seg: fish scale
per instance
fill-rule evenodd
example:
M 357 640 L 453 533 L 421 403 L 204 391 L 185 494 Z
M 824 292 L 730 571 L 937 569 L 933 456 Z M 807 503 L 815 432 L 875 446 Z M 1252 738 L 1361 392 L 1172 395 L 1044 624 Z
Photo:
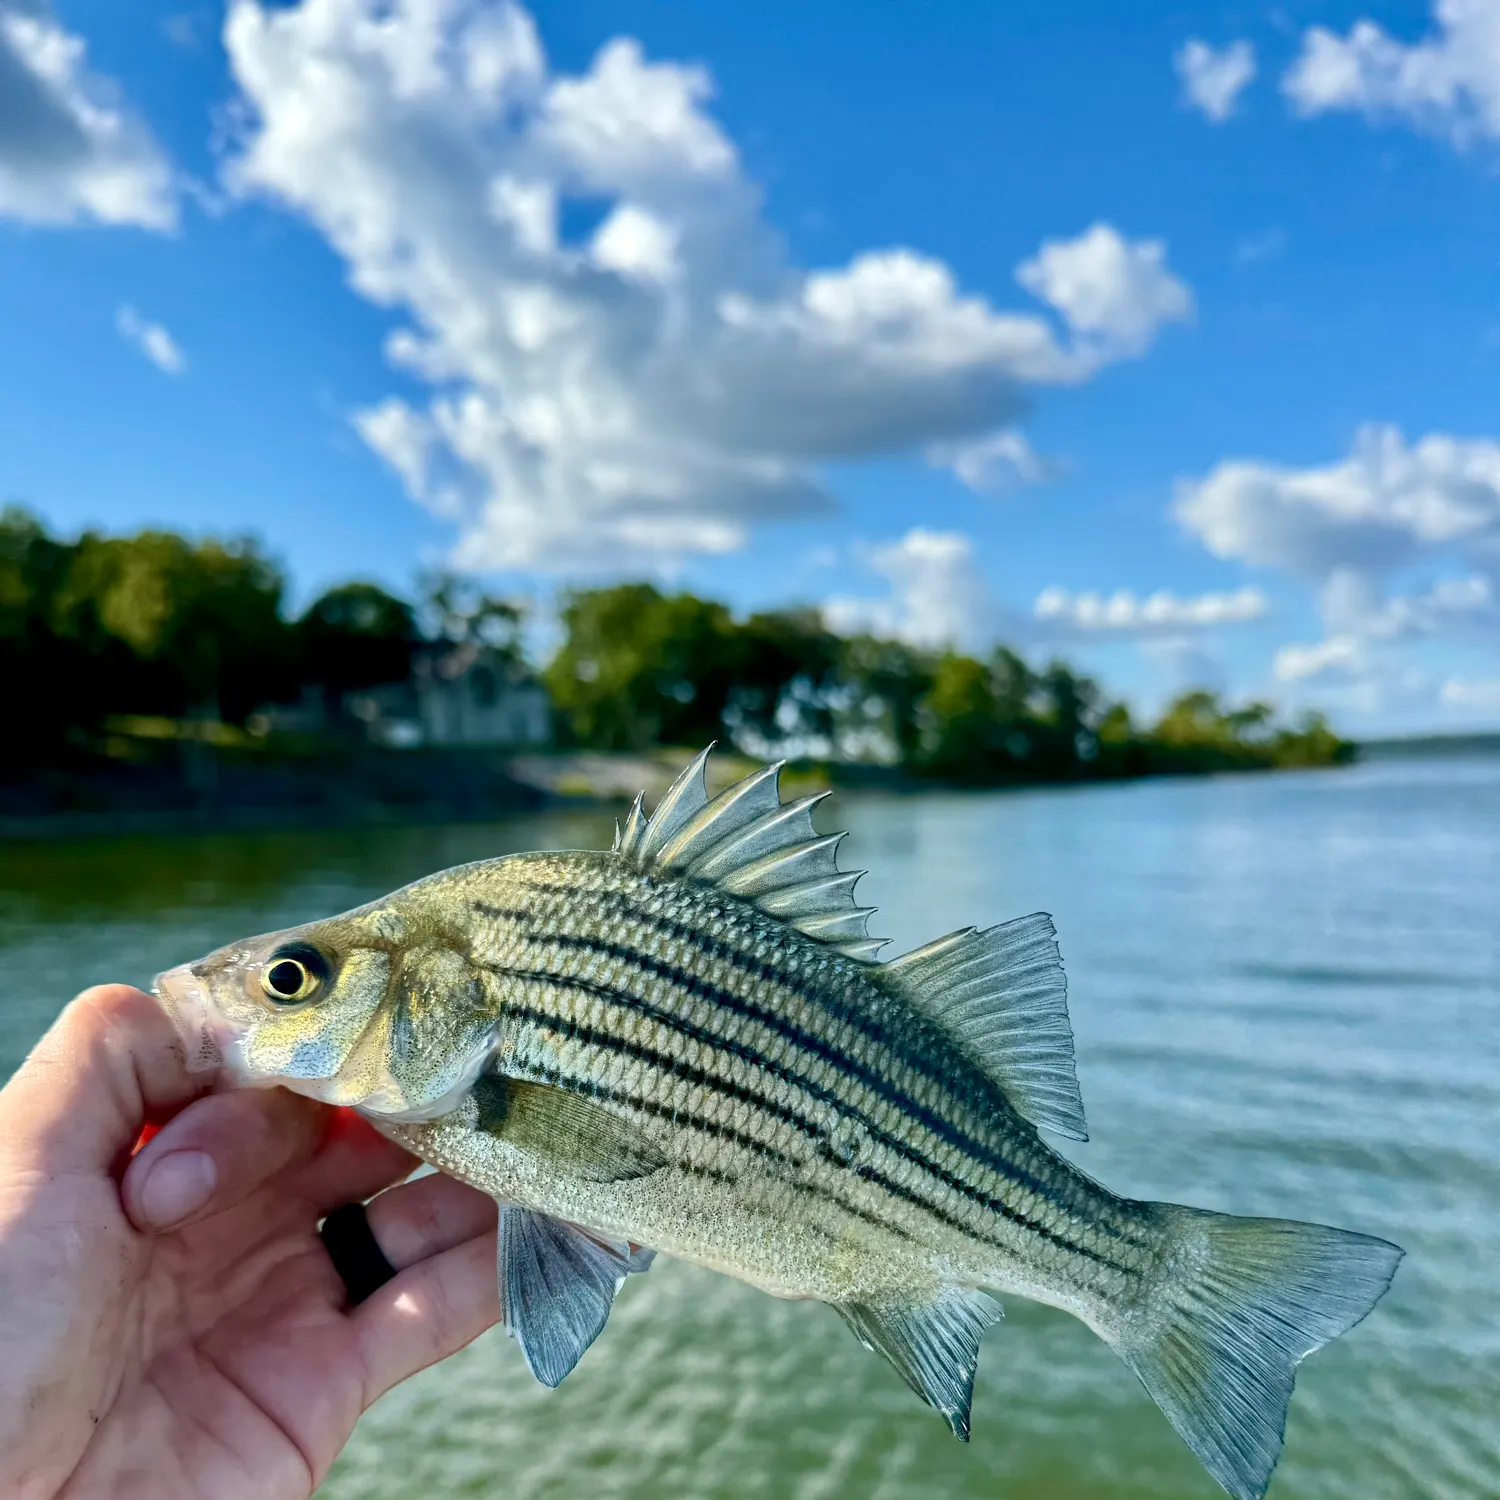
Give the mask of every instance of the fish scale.
M 990 1200 L 1003 1202 L 1017 1217 L 1040 1226 L 1048 1240 L 1060 1238 L 1056 1225 L 1072 1225 L 1086 1251 L 1116 1228 L 1097 1234 L 1106 1214 L 1135 1230 L 1137 1244 L 1148 1243 L 1149 1226 L 1135 1224 L 1128 1204 L 1100 1191 L 1044 1146 L 1031 1128 L 1017 1118 L 1011 1142 L 995 1124 L 1005 1118 L 1005 1106 L 961 1058 L 932 1065 L 946 1046 L 941 1037 L 924 1038 L 927 1074 L 893 1067 L 890 1040 L 879 1031 L 879 1013 L 889 1005 L 846 959 L 830 963 L 816 949 L 804 965 L 795 933 L 764 938 L 754 931 L 754 913 L 724 913 L 711 894 L 687 889 L 674 894 L 679 913 L 673 920 L 702 933 L 703 946 L 659 944 L 650 922 L 611 925 L 611 944 L 657 963 L 676 961 L 684 983 L 707 983 L 720 995 L 736 995 L 790 1022 L 823 1047 L 867 1068 L 874 1062 L 886 1064 L 883 1075 L 893 1090 L 930 1115 L 936 1110 L 989 1146 L 992 1152 L 1045 1185 L 1044 1193 L 1028 1191 L 1013 1176 L 991 1170 L 924 1130 L 906 1109 L 857 1086 L 837 1097 L 829 1086 L 837 1070 L 826 1058 L 804 1065 L 787 1091 L 812 1089 L 833 1108 L 860 1109 L 888 1141 L 880 1167 L 911 1193 L 931 1193 L 930 1176 L 911 1158 L 928 1157 Z M 593 977 L 618 987 L 623 976 L 618 968 L 598 970 L 547 941 L 603 928 L 588 898 L 599 890 L 617 896 L 629 886 L 600 860 L 597 872 L 581 868 L 597 858 L 575 854 L 557 860 L 553 868 L 517 867 L 514 876 L 522 893 L 511 921 L 532 940 L 521 944 L 528 961 L 566 976 Z M 664 1019 L 658 1022 L 668 1050 L 676 1047 L 674 1021 L 708 1029 L 724 1011 L 659 978 L 639 990 Z M 729 960 L 715 957 L 727 939 L 738 938 L 747 959 L 761 965 L 776 960 L 794 970 L 799 988 L 775 991 Z M 775 1032 L 756 1083 L 786 1074 L 795 1051 Z M 639 1012 L 624 1006 L 594 1011 L 592 1024 L 606 1032 L 630 1026 Z M 743 1054 L 726 1053 L 718 1062 L 722 1076 L 747 1082 Z M 936 1200 L 951 1216 L 959 1206 L 955 1190 L 944 1189 Z M 644 911 L 657 896 L 653 882 L 636 882 Z M 959 1081 L 946 1095 L 930 1075 L 935 1072 Z M 840 1016 L 852 1008 L 865 1017 L 863 1029 Z M 913 1209 L 909 1199 L 888 1208 L 892 1216 Z M 542 890 L 545 899 L 526 904 L 526 890 Z M 784 1105 L 789 1093 L 771 1094 Z
M 777 1295 L 825 1301 L 966 1439 L 981 1337 L 1001 1314 L 991 1291 L 1029 1295 L 1078 1315 L 1118 1351 L 1211 1472 L 1236 1500 L 1260 1498 L 1279 1454 L 1297 1361 L 1365 1316 L 1388 1284 L 1402 1252 L 1378 1239 L 1312 1224 L 1237 1217 L 1118 1197 L 1074 1167 L 1039 1131 L 1086 1139 L 1060 958 L 1051 919 L 1040 913 L 981 931 L 966 928 L 883 964 L 837 854 L 840 836 L 816 833 L 812 798 L 781 804 L 772 767 L 709 799 L 703 754 L 677 779 L 648 819 L 638 797 L 611 851 L 517 855 L 441 872 L 354 912 L 234 945 L 160 977 L 158 992 L 181 1026 L 189 1058 L 250 1082 L 276 1082 L 354 1107 L 423 1159 L 500 1201 L 499 1276 L 505 1322 L 538 1380 L 557 1385 L 604 1328 L 618 1286 L 659 1250 L 740 1278 Z

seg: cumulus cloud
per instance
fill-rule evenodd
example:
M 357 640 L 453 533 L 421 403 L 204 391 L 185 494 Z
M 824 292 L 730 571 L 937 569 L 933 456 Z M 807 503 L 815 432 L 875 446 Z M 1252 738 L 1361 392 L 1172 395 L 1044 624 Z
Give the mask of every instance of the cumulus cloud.
M 1361 430 L 1347 459 L 1301 470 L 1248 460 L 1224 461 L 1203 478 L 1181 485 L 1174 505 L 1178 520 L 1218 556 L 1323 577 L 1344 566 L 1365 571 L 1387 570 L 1436 554 L 1500 557 L 1500 442 L 1431 434 L 1409 446 L 1395 427 L 1371 425 Z
M 1259 590 L 1248 586 L 1233 592 L 1211 592 L 1183 598 L 1163 589 L 1143 598 L 1126 589 L 1107 597 L 1092 592 L 1074 593 L 1059 587 L 1047 588 L 1037 598 L 1032 609 L 1035 619 L 1044 624 L 1083 634 L 1140 636 L 1183 633 L 1258 620 L 1268 612 L 1267 600 Z
M 1021 486 L 1047 482 L 1061 475 L 1063 465 L 1036 452 L 1023 432 L 1014 428 L 1005 428 L 970 442 L 933 444 L 927 450 L 927 461 L 935 467 L 950 469 L 970 489 L 981 494 L 999 494 Z
M 1074 241 L 1046 241 L 1036 256 L 1018 268 L 1017 277 L 1023 287 L 1059 310 L 1083 345 L 1099 362 L 1143 353 L 1166 322 L 1188 320 L 1194 308 L 1190 289 L 1167 269 L 1164 245 L 1159 241 L 1127 242 L 1112 225 L 1097 223 Z
M 116 321 L 117 332 L 163 372 L 175 375 L 180 373 L 186 368 L 186 360 L 181 350 L 167 330 L 161 325 L 145 320 L 132 306 L 124 305 L 117 310 Z
M 116 87 L 88 69 L 83 40 L 64 29 L 40 0 L 0 0 L 0 215 L 40 224 L 67 224 L 84 220 L 165 230 L 175 225 L 176 213 L 171 167 L 145 125 L 121 104 Z
M 1462 143 L 1477 137 L 1500 138 L 1500 8 L 1491 0 L 1435 0 L 1433 32 L 1419 42 L 1402 42 L 1371 20 L 1361 19 L 1344 36 L 1316 25 L 1305 32 L 1301 52 L 1283 78 L 1283 89 L 1294 110 L 1306 117 L 1336 111 L 1356 111 L 1370 118 L 1397 118 Z
M 1393 427 L 1366 427 L 1346 459 L 1299 470 L 1239 459 L 1221 464 L 1202 479 L 1182 485 L 1177 498 L 1177 518 L 1218 556 L 1287 571 L 1317 583 L 1324 631 L 1322 640 L 1287 644 L 1276 655 L 1273 672 L 1286 683 L 1347 683 L 1359 688 L 1363 707 L 1376 707 L 1390 691 L 1415 692 L 1419 677 L 1404 647 L 1423 641 L 1487 643 L 1500 640 L 1500 610 L 1495 579 L 1500 573 L 1500 443 L 1433 433 L 1409 445 Z M 1411 577 L 1437 573 L 1425 586 L 1411 587 Z
M 872 567 L 889 581 L 890 592 L 885 598 L 833 597 L 825 603 L 823 613 L 829 628 L 843 635 L 865 632 L 926 647 L 958 646 L 977 649 L 993 638 L 998 613 L 987 582 L 978 569 L 971 540 L 961 533 L 935 531 L 917 526 L 897 541 L 878 548 L 869 556 Z
M 1291 644 L 1277 650 L 1272 668 L 1278 680 L 1286 682 L 1326 680 L 1333 677 L 1359 678 L 1368 676 L 1374 670 L 1367 644 L 1356 635 L 1335 635 L 1313 644 Z
M 1256 65 L 1254 47 L 1247 40 L 1237 40 L 1218 50 L 1196 37 L 1186 42 L 1174 56 L 1174 66 L 1182 83 L 1186 100 L 1213 122 L 1221 123 L 1231 118 L 1240 95 L 1255 77 Z
M 1291 644 L 1278 652 L 1274 665 L 1275 675 L 1283 681 L 1378 678 L 1401 666 L 1401 657 L 1387 648 L 1400 643 L 1426 638 L 1500 640 L 1500 599 L 1490 577 L 1475 574 L 1442 579 L 1423 592 L 1381 597 L 1372 578 L 1356 569 L 1338 569 L 1323 586 L 1321 604 L 1327 636 L 1314 644 Z
M 908 248 L 870 250 L 844 265 L 807 271 L 789 265 L 733 144 L 710 112 L 713 81 L 702 67 L 649 59 L 632 39 L 609 41 L 580 76 L 552 70 L 530 14 L 506 0 L 305 0 L 291 7 L 233 0 L 224 33 L 243 125 L 225 171 L 235 192 L 261 195 L 308 216 L 346 263 L 352 287 L 398 320 L 386 355 L 427 394 L 386 397 L 355 417 L 356 428 L 416 498 L 458 522 L 460 565 L 554 569 L 635 566 L 666 556 L 734 551 L 757 523 L 830 510 L 821 465 L 981 440 L 1011 423 L 1027 387 L 1083 381 L 1107 362 L 1142 353 L 1163 322 L 1185 315 L 1191 299 L 1154 242 L 1132 243 L 1106 224 L 1045 249 L 1021 276 L 1060 315 L 999 309 L 960 288 L 946 264 Z M 579 204 L 597 227 L 576 236 Z
M 1432 684 L 1414 664 L 1409 648 L 1428 641 L 1449 648 L 1469 643 L 1483 649 L 1500 641 L 1500 442 L 1432 433 L 1411 444 L 1393 427 L 1368 426 L 1357 435 L 1350 455 L 1332 463 L 1300 469 L 1241 459 L 1223 462 L 1202 478 L 1181 484 L 1176 501 L 1177 519 L 1219 557 L 1284 571 L 1316 584 L 1324 633 L 1322 640 L 1286 644 L 1276 655 L 1273 672 L 1284 683 L 1346 684 L 1357 691 L 1350 702 L 1371 710 L 1393 695 L 1432 695 Z

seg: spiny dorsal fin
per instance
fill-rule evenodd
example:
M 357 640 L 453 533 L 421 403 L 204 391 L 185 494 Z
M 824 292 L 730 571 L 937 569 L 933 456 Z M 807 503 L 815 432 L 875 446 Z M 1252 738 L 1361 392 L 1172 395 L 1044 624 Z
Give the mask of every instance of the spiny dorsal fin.
M 856 906 L 852 888 L 863 872 L 840 872 L 835 852 L 844 835 L 818 836 L 811 813 L 827 792 L 782 804 L 777 785 L 781 764 L 766 766 L 709 800 L 705 772 L 710 745 L 674 781 L 649 819 L 644 816 L 642 798 L 636 798 L 614 851 L 640 870 L 685 876 L 712 884 L 747 901 L 845 956 L 871 962 L 885 941 L 868 937 L 865 924 L 874 909 Z
M 965 928 L 880 966 L 879 978 L 939 1025 L 1004 1092 L 1016 1111 L 1034 1124 L 1079 1140 L 1088 1139 L 1075 1068 L 1072 1032 L 1067 1013 L 1066 984 L 1052 918 L 1043 912 L 982 931 Z

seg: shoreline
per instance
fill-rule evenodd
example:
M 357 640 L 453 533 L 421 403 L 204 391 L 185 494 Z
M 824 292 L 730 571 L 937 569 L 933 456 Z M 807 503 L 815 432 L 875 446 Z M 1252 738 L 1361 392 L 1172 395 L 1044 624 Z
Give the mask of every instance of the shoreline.
M 235 797 L 228 786 L 199 800 L 130 805 L 128 788 L 80 784 L 86 792 L 113 794 L 114 805 L 79 806 L 0 814 L 0 844 L 318 829 L 431 826 L 496 821 L 542 811 L 606 812 L 623 810 L 640 790 L 650 802 L 661 795 L 689 755 L 686 750 L 660 749 L 639 753 L 567 752 L 514 756 L 468 755 L 425 766 L 425 776 L 403 782 L 398 796 L 376 796 L 365 766 L 342 778 L 325 773 L 303 778 L 291 789 L 302 795 L 282 798 L 262 794 L 284 788 L 261 786 Z M 799 796 L 820 790 L 871 791 L 917 796 L 945 793 L 1029 792 L 1044 789 L 1078 789 L 1142 781 L 1275 774 L 1277 770 L 1307 768 L 1231 767 L 1196 771 L 1168 770 L 1129 775 L 1003 781 L 985 785 L 914 776 L 896 766 L 789 763 L 782 775 L 783 796 Z M 710 760 L 710 791 L 714 793 L 757 768 L 761 763 L 725 749 Z M 444 771 L 466 774 L 445 778 Z

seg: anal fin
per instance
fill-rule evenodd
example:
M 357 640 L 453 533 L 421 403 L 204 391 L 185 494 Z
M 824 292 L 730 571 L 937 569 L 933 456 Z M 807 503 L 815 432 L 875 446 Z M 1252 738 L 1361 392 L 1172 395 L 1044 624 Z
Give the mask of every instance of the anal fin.
M 1003 1315 L 999 1302 L 982 1291 L 947 1286 L 930 1302 L 836 1303 L 832 1305 L 866 1347 L 885 1356 L 919 1396 L 944 1415 L 955 1435 L 965 1442 L 969 1438 L 971 1401 L 980 1343 L 986 1329 Z
M 540 1383 L 554 1389 L 569 1373 L 604 1328 L 615 1296 L 627 1273 L 648 1269 L 653 1252 L 599 1239 L 572 1225 L 533 1212 L 502 1204 L 499 1217 L 498 1274 L 504 1324 L 520 1346 L 529 1368 Z

